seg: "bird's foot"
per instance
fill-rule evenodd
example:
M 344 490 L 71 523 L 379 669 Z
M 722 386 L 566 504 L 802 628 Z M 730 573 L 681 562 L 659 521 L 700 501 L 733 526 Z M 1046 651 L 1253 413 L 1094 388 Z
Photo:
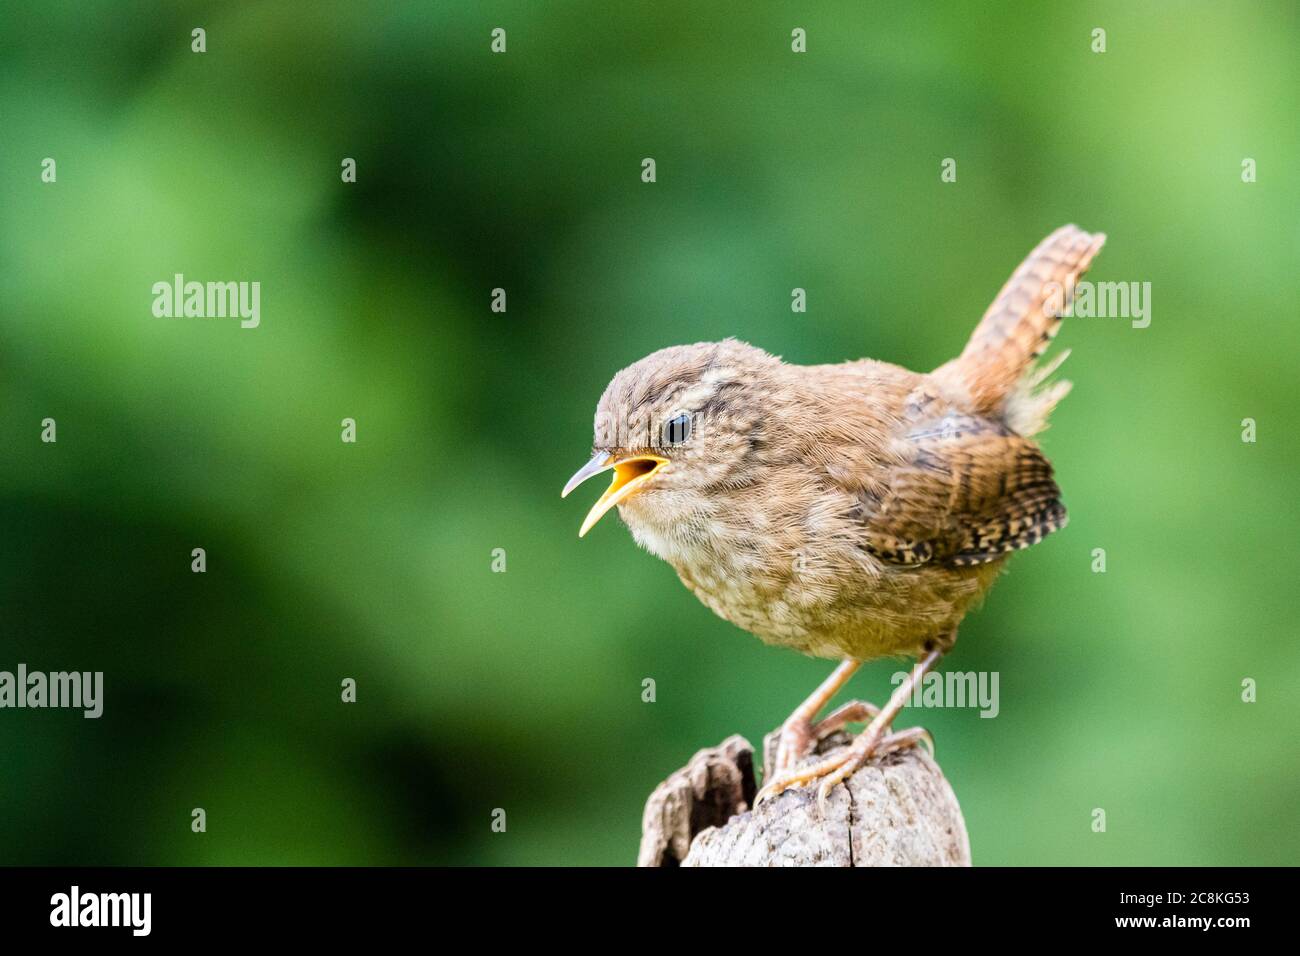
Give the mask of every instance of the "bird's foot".
M 776 761 L 776 772 L 768 776 L 764 786 L 756 796 L 755 805 L 790 788 L 821 780 L 817 801 L 822 808 L 834 786 L 848 778 L 873 756 L 881 756 L 925 742 L 933 754 L 934 745 L 929 733 L 920 727 L 893 733 L 889 732 L 893 720 L 906 704 L 915 687 L 939 659 L 941 651 L 934 649 L 915 665 L 905 681 L 896 688 L 883 710 L 858 700 L 844 705 L 819 724 L 807 730 L 807 736 L 818 739 L 850 722 L 869 718 L 870 722 L 850 746 L 825 759 L 804 767 L 796 767 Z M 787 725 L 816 712 L 817 705 L 836 689 L 858 664 L 852 660 L 844 662 L 813 696 L 796 712 Z M 797 743 L 799 731 L 797 727 L 790 738 Z M 782 744 L 786 737 L 786 728 L 782 729 Z
M 822 720 L 815 723 L 797 712 L 783 724 L 778 738 L 776 751 L 772 767 L 766 768 L 765 775 L 770 778 L 784 774 L 794 769 L 799 762 L 813 752 L 821 741 L 851 723 L 866 722 L 875 718 L 881 710 L 867 701 L 855 700 L 843 705 Z
M 879 724 L 874 720 L 850 746 L 826 759 L 797 769 L 787 768 L 766 782 L 755 798 L 754 806 L 791 788 L 821 781 L 818 791 L 818 805 L 823 808 L 832 788 L 848 778 L 870 759 L 896 752 L 924 742 L 933 755 L 934 749 L 933 739 L 925 729 L 918 727 L 887 734 L 888 724 Z M 855 701 L 841 708 L 811 730 L 814 734 L 823 725 L 839 719 L 839 726 L 833 726 L 827 733 L 840 729 L 844 724 L 865 718 L 861 716 L 849 716 L 841 718 L 841 712 L 877 716 L 879 711 L 871 705 Z M 784 741 L 785 733 L 784 727 L 781 735 Z

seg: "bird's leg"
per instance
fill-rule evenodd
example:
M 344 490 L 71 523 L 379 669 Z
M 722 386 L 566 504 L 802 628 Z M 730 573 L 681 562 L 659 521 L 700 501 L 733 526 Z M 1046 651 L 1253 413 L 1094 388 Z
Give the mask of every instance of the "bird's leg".
M 917 663 L 906 679 L 897 687 L 884 707 L 875 714 L 870 723 L 848 748 L 836 755 L 806 767 L 786 772 L 768 781 L 756 797 L 756 804 L 789 788 L 821 779 L 818 796 L 819 804 L 824 802 L 833 787 L 850 776 L 872 756 L 891 752 L 926 740 L 933 750 L 933 742 L 922 728 L 914 728 L 891 735 L 887 732 L 894 718 L 907 702 L 914 689 L 942 655 L 942 650 L 933 650 Z
M 781 729 L 774 766 L 766 770 L 765 776 L 769 778 L 789 771 L 810 749 L 815 741 L 824 735 L 816 733 L 813 726 L 813 719 L 861 666 L 861 662 L 847 659 L 840 663 L 832 673 L 784 722 Z

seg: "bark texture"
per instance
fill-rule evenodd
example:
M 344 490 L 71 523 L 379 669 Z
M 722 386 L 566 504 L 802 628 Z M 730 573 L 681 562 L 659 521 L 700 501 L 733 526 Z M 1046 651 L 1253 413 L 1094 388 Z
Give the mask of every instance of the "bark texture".
M 752 810 L 755 791 L 753 748 L 742 736 L 731 736 L 718 747 L 702 749 L 682 768 L 657 787 L 646 803 L 638 866 L 970 866 L 969 837 L 956 797 L 933 758 L 920 746 L 871 761 L 831 793 L 823 814 L 817 803 L 815 787 L 790 790 Z M 848 734 L 836 734 L 823 743 L 815 760 L 850 742 Z M 769 734 L 764 747 L 769 752 L 775 741 Z

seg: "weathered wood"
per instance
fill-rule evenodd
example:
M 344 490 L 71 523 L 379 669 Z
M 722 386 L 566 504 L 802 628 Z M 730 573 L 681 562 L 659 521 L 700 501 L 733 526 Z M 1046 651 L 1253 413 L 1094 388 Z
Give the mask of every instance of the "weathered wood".
M 937 764 L 924 748 L 916 747 L 871 761 L 830 794 L 824 813 L 817 804 L 815 787 L 790 790 L 752 810 L 755 791 L 753 748 L 743 737 L 733 736 L 718 747 L 700 750 L 684 768 L 674 773 L 652 793 L 645 807 L 639 866 L 908 866 L 968 866 L 971 862 L 968 836 L 956 797 Z M 852 737 L 838 733 L 819 746 L 817 759 L 846 745 Z M 767 735 L 765 750 L 770 752 L 775 735 Z

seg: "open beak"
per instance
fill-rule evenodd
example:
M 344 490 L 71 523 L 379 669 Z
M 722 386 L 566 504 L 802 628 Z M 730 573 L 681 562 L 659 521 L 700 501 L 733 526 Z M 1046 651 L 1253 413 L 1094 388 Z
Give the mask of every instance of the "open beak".
M 605 513 L 635 493 L 664 465 L 668 463 L 667 459 L 650 455 L 640 455 L 617 459 L 605 452 L 597 452 L 566 484 L 562 492 L 563 498 L 588 479 L 599 473 L 613 469 L 614 477 L 610 485 L 587 515 L 579 531 L 579 537 L 583 537 L 599 520 Z

